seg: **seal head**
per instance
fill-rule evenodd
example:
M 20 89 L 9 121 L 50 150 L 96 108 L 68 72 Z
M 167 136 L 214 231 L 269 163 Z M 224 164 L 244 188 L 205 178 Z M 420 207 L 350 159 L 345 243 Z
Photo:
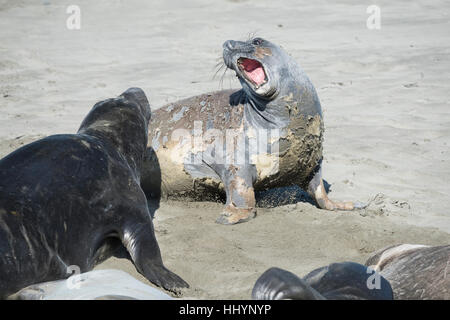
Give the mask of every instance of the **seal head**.
M 279 63 L 279 59 L 285 59 L 285 52 L 275 45 L 261 38 L 256 38 L 247 42 L 243 42 L 231 40 L 226 41 L 223 45 L 223 55 L 224 61 L 227 67 L 234 70 L 241 83 L 242 87 L 248 95 L 255 95 L 267 99 L 271 99 L 278 95 L 280 86 L 280 75 L 288 71 L 284 66 Z
M 302 115 L 307 116 L 322 115 L 320 104 L 317 94 L 311 82 L 304 72 L 292 57 L 278 45 L 262 38 L 255 38 L 248 41 L 240 41 L 228 40 L 223 45 L 223 57 L 225 65 L 230 69 L 234 70 L 250 103 L 256 110 L 268 123 L 259 122 L 264 127 L 284 127 L 288 125 L 290 113 L 286 106 L 286 98 L 302 102 Z

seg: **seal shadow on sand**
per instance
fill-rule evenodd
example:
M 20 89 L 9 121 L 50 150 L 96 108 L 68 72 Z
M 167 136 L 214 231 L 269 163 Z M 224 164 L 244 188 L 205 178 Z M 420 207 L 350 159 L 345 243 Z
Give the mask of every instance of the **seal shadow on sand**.
M 301 202 L 304 203 L 308 203 L 314 206 L 317 206 L 316 201 L 303 189 L 296 185 L 291 186 L 274 188 L 263 191 L 258 191 L 255 193 L 256 203 L 256 207 L 268 208 L 272 208 L 285 205 L 294 204 Z M 323 180 L 325 189 L 328 194 L 331 189 L 331 185 L 325 180 Z

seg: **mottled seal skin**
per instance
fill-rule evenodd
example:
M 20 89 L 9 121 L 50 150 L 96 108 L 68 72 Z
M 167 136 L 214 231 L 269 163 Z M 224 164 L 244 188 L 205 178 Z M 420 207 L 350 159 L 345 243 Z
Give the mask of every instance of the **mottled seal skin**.
M 149 144 L 156 152 L 148 157 L 142 177 L 142 185 L 146 195 L 199 200 L 214 200 L 226 198 L 225 209 L 216 222 L 230 224 L 246 221 L 255 216 L 255 191 L 293 185 L 298 185 L 311 194 L 321 208 L 332 210 L 352 210 L 356 206 L 352 203 L 334 202 L 328 199 L 321 176 L 323 125 L 321 106 L 315 90 L 309 79 L 293 59 L 277 45 L 261 38 L 256 38 L 245 42 L 229 40 L 223 44 L 223 56 L 226 66 L 235 71 L 242 85 L 241 90 L 225 90 L 197 96 L 166 105 L 155 111 L 150 123 Z M 251 77 L 250 68 L 256 68 L 259 77 L 256 81 Z M 156 175 L 161 175 L 161 184 L 153 183 L 150 178 Z M 154 165 L 158 160 L 160 167 Z
M 153 283 L 169 290 L 187 286 L 182 279 L 165 268 L 162 261 L 145 195 L 140 186 L 140 172 L 147 143 L 150 108 L 144 92 L 137 88 L 131 88 L 118 97 L 97 103 L 84 120 L 77 134 L 54 135 L 24 146 L 0 160 L 0 297 L 5 297 L 29 285 L 68 277 L 68 266 L 77 265 L 82 273 L 91 270 L 94 266 L 112 255 L 127 257 L 132 260 L 138 271 Z
M 391 284 L 394 292 L 395 299 L 404 300 L 450 300 L 450 245 L 438 246 L 430 246 L 403 244 L 388 247 L 376 252 L 366 261 L 366 265 L 378 270 Z
M 294 300 L 392 300 L 393 296 L 392 289 L 388 281 L 381 276 L 379 278 L 379 286 L 370 289 L 367 282 L 372 283 L 370 277 L 374 275 L 373 270 L 355 262 L 345 262 L 341 263 L 333 263 L 328 266 L 316 269 L 302 279 L 290 272 L 279 268 L 270 268 L 260 276 L 256 282 L 252 291 L 252 298 L 256 300 L 285 300 L 289 299 Z

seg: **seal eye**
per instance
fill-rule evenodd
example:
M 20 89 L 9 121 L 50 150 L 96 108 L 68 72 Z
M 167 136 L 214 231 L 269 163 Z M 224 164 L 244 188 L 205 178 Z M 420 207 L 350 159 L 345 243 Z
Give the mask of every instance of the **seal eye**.
M 261 45 L 262 44 L 262 40 L 259 38 L 257 38 L 253 40 L 252 43 L 254 45 Z

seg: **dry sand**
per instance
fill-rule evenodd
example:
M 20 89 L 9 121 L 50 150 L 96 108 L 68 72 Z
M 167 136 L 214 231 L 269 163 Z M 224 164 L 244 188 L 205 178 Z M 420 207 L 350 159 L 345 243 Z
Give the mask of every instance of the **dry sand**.
M 370 252 L 393 243 L 450 244 L 450 213 L 448 209 L 450 170 L 450 4 L 446 1 L 341 1 L 337 4 L 323 1 L 128 1 L 0 0 L 0 158 L 22 145 L 50 134 L 74 132 L 95 102 L 119 94 L 129 87 L 139 86 L 147 93 L 153 109 L 175 100 L 210 91 L 240 87 L 232 73 L 213 78 L 215 64 L 220 61 L 222 43 L 228 39 L 246 39 L 251 32 L 282 45 L 300 64 L 316 86 L 323 107 L 326 129 L 324 147 L 324 177 L 331 186 L 330 196 L 337 199 L 371 201 L 369 208 L 359 212 L 341 213 L 323 211 L 306 202 L 259 209 L 257 219 L 233 227 L 214 224 L 222 204 L 165 202 L 156 213 L 155 226 L 165 264 L 191 284 L 191 289 L 184 292 L 183 298 L 249 299 L 252 287 L 258 276 L 269 267 L 278 266 L 302 275 L 317 267 L 339 261 L 364 261 Z M 66 29 L 66 7 L 76 3 L 81 9 L 81 30 Z M 367 8 L 371 3 L 381 7 L 381 30 L 366 29 Z M 126 260 L 110 259 L 98 268 L 120 268 L 145 281 Z M 289 202 L 289 193 L 283 199 Z

